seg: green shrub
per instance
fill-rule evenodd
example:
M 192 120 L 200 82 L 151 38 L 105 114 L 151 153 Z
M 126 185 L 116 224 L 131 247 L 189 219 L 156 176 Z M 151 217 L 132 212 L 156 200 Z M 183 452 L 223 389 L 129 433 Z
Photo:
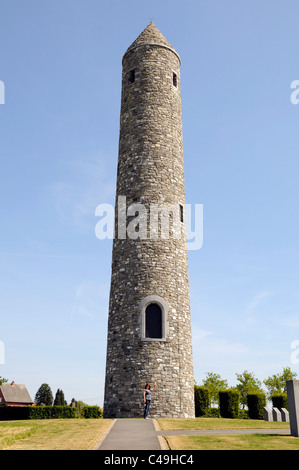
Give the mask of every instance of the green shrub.
M 97 406 L 86 406 L 88 407 L 83 407 L 81 411 L 82 417 L 90 419 L 91 418 L 103 418 L 103 412 L 101 408 Z
M 78 417 L 87 418 L 102 418 L 103 414 L 101 408 L 96 406 L 87 406 L 82 409 L 81 414 L 79 408 L 75 407 L 65 406 L 36 406 L 16 407 L 12 407 L 2 406 L 0 409 L 0 421 L 9 420 L 16 420 L 39 419 L 63 419 L 80 418 Z
M 264 393 L 263 392 L 259 392 L 253 393 L 253 392 L 247 394 L 248 413 L 250 419 L 258 419 L 263 420 L 264 418 L 264 408 L 266 405 L 266 397 Z
M 51 419 L 52 417 L 52 406 L 32 406 L 28 407 L 28 409 L 29 412 L 28 419 Z
M 247 409 L 239 409 L 238 419 L 249 419 L 249 414 Z
M 211 408 L 206 412 L 205 417 L 216 418 L 220 418 L 220 413 L 219 408 L 211 407 L 213 408 Z
M 281 410 L 281 408 L 286 408 L 288 411 L 288 403 L 287 394 L 285 393 L 274 393 L 271 398 L 273 406 L 274 407 L 279 408 L 277 409 Z
M 224 390 L 219 392 L 220 415 L 224 418 L 234 418 L 232 419 L 238 418 L 239 413 L 240 397 L 240 393 L 238 390 L 234 389 L 230 389 L 228 390 Z
M 208 388 L 200 386 L 195 385 L 194 388 L 195 411 L 195 417 L 205 416 L 209 412 L 210 406 L 210 396 Z
M 13 420 L 24 420 L 29 419 L 29 413 L 30 415 L 29 407 L 13 407 L 1 406 L 0 409 L 0 421 Z
M 62 406 L 58 405 L 60 406 L 53 406 L 52 414 L 51 418 L 61 418 L 59 419 L 66 418 L 64 419 L 78 418 L 80 414 L 79 413 L 79 409 L 75 407 L 66 406 Z

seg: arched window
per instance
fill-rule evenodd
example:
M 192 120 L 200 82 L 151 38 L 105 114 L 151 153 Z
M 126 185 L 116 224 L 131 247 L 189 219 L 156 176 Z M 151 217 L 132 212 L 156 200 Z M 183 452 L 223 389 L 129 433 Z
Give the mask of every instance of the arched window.
M 155 303 L 151 303 L 146 307 L 145 314 L 145 337 L 148 338 L 162 338 L 162 311 L 159 305 Z
M 140 313 L 139 318 L 140 336 L 142 341 L 166 341 L 169 332 L 168 315 L 169 306 L 165 300 L 159 296 L 155 295 L 149 295 L 143 299 L 140 303 L 139 308 Z

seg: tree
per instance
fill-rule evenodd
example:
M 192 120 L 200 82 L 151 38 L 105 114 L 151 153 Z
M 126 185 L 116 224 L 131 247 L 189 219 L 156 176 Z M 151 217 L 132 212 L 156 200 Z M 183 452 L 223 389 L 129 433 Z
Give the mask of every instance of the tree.
M 290 368 L 291 367 L 284 367 L 282 373 L 280 374 L 275 374 L 272 376 L 270 376 L 266 379 L 263 382 L 268 390 L 268 398 L 271 399 L 272 395 L 276 393 L 285 393 L 287 392 L 286 387 L 286 381 L 295 379 L 297 377 L 297 373 L 292 372 Z
M 207 378 L 203 381 L 203 386 L 207 388 L 208 388 L 210 395 L 212 404 L 219 404 L 219 391 L 228 388 L 228 382 L 225 380 L 221 378 L 220 374 L 212 373 L 213 372 L 209 372 L 207 373 L 206 374 Z
M 45 383 L 40 386 L 35 396 L 35 403 L 40 406 L 45 405 L 50 407 L 53 403 L 53 395 L 50 386 Z
M 6 379 L 0 376 L 0 386 L 4 383 L 8 382 L 8 379 Z
M 62 390 L 58 389 L 55 396 L 54 402 L 54 406 L 66 406 L 67 404 L 66 400 L 65 399 L 64 394 Z
M 241 374 L 236 373 L 237 379 L 240 383 L 236 385 L 236 389 L 239 390 L 240 394 L 240 403 L 244 409 L 246 404 L 247 406 L 247 394 L 249 393 L 258 392 L 262 392 L 262 384 L 260 380 L 256 378 L 255 377 L 253 373 L 250 373 L 246 370 Z

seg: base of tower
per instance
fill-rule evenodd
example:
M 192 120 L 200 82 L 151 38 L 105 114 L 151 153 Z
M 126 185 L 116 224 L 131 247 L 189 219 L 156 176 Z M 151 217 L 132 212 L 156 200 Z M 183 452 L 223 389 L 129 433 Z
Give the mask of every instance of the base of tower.
M 154 419 L 195 419 L 195 413 L 190 413 L 173 410 L 168 412 L 154 410 L 148 417 Z M 140 418 L 144 418 L 143 409 L 134 411 L 109 410 L 109 408 L 106 412 L 104 407 L 104 411 L 103 415 L 104 419 L 117 419 Z
M 196 415 L 189 415 L 185 414 L 184 416 L 170 415 L 149 415 L 148 418 L 153 419 L 194 419 Z M 127 415 L 105 415 L 105 412 L 103 418 L 106 419 L 144 419 L 143 415 L 137 415 L 133 414 Z
M 167 418 L 170 419 L 190 419 L 195 418 L 195 410 L 194 395 L 193 393 L 185 394 L 184 399 L 182 399 L 178 396 L 172 396 L 168 393 L 164 393 L 163 389 L 157 391 L 152 393 L 152 397 L 148 416 L 155 419 Z M 133 418 L 144 418 L 144 401 L 140 398 L 141 393 L 137 390 L 135 396 L 129 395 L 125 397 L 123 396 L 116 396 L 116 393 L 106 395 L 104 400 L 103 413 L 104 418 L 110 419 Z

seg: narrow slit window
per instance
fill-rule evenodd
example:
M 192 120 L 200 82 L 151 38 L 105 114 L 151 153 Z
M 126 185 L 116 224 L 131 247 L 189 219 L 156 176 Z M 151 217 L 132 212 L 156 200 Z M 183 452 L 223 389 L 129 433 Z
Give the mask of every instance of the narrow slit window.
M 177 74 L 175 73 L 173 73 L 173 84 L 176 88 L 177 86 Z
M 162 338 L 162 311 L 159 305 L 154 303 L 152 303 L 147 306 L 145 313 L 145 334 L 146 338 Z
M 183 222 L 184 222 L 184 207 L 181 203 L 180 205 L 180 221 Z
M 129 83 L 131 83 L 131 84 L 135 82 L 135 70 L 131 70 L 129 74 Z

